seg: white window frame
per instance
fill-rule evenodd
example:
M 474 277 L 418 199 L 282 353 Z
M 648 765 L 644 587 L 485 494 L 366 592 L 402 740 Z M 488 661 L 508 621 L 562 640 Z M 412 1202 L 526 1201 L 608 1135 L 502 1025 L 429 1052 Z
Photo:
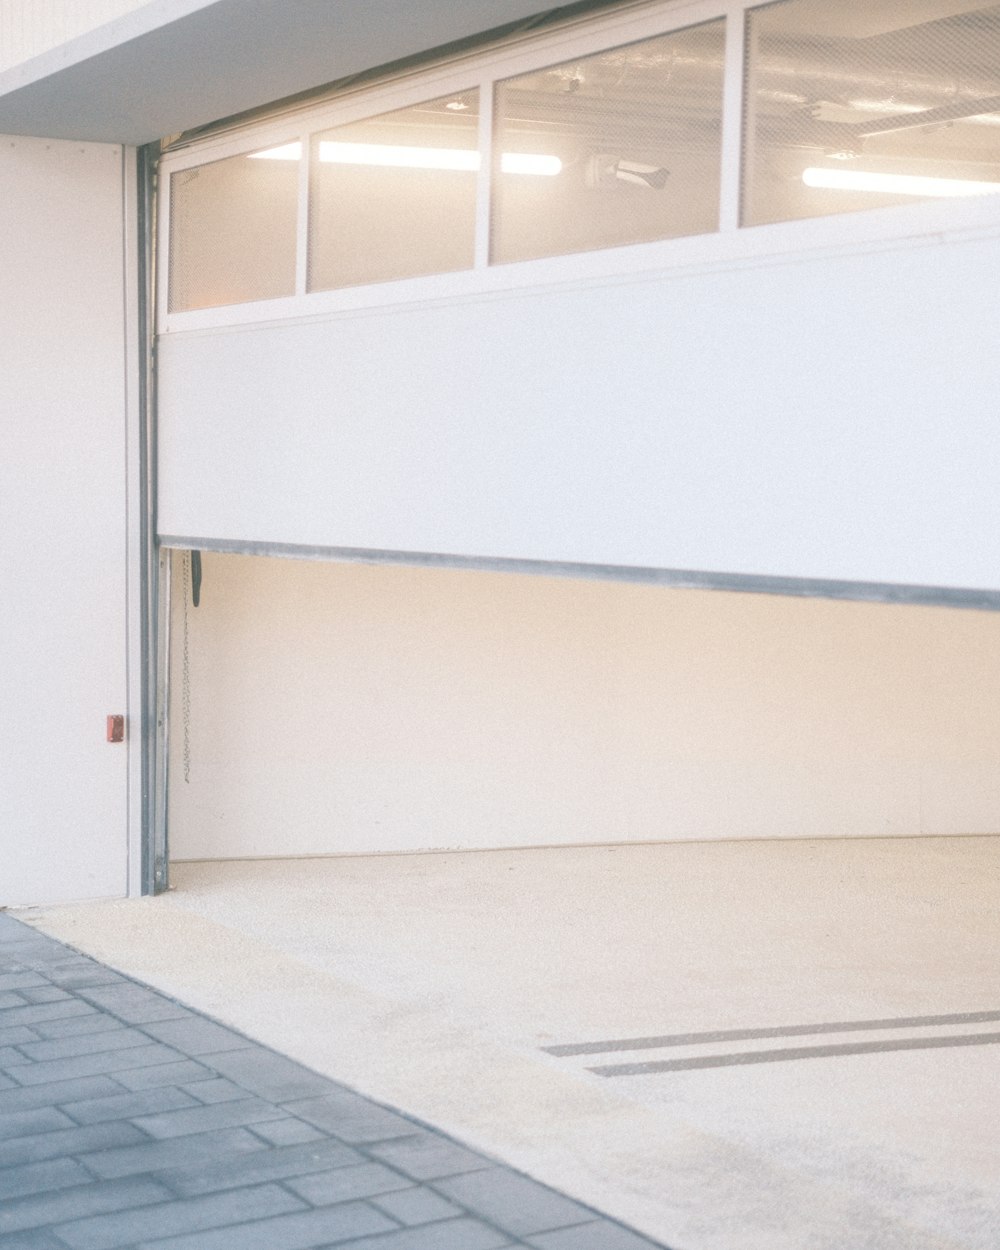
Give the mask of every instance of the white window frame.
M 157 329 L 164 334 L 252 324 L 320 319 L 387 307 L 498 297 L 528 289 L 591 285 L 788 261 L 819 251 L 848 253 L 881 249 L 919 240 L 937 244 L 947 237 L 1000 234 L 1000 195 L 932 201 L 755 226 L 740 226 L 746 13 L 765 6 L 758 0 L 645 0 L 601 16 L 592 15 L 548 33 L 520 38 L 376 85 L 369 85 L 192 144 L 162 157 L 159 168 Z M 719 228 L 710 233 L 507 263 L 489 264 L 490 159 L 483 159 L 478 191 L 474 265 L 471 269 L 316 292 L 307 291 L 308 208 L 311 137 L 324 130 L 416 105 L 448 94 L 479 88 L 480 140 L 487 158 L 492 140 L 492 96 L 497 81 L 718 19 L 726 19 L 726 46 L 723 94 Z M 295 295 L 181 312 L 169 311 L 170 177 L 200 165 L 295 141 L 302 143 L 298 203 Z

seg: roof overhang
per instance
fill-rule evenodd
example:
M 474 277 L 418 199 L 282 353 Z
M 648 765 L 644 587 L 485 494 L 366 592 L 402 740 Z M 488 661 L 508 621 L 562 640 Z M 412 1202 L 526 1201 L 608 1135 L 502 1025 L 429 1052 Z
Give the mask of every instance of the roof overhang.
M 0 74 L 0 133 L 139 145 L 210 123 L 369 70 L 432 51 L 559 7 L 553 0 L 282 0 L 152 0 L 137 10 Z

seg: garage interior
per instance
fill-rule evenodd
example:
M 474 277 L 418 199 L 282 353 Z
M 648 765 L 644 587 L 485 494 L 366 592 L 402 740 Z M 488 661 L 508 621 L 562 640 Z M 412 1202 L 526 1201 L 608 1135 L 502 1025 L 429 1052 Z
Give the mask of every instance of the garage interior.
M 429 569 L 203 553 L 199 606 L 193 606 L 186 553 L 174 552 L 171 631 L 169 803 L 170 856 L 178 861 L 744 838 L 862 837 L 993 834 L 1000 830 L 1000 632 L 993 612 L 708 591 L 459 569 Z

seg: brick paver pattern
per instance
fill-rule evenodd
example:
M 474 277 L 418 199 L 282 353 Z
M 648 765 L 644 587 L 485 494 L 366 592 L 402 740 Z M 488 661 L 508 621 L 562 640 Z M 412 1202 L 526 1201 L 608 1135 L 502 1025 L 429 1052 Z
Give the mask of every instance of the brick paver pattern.
M 664 1250 L 635 1232 L 396 1111 L 386 1108 L 35 931 L 9 915 L 0 913 L 0 1250 L 322 1250 L 497 1250 L 514 1246 L 542 1250 Z

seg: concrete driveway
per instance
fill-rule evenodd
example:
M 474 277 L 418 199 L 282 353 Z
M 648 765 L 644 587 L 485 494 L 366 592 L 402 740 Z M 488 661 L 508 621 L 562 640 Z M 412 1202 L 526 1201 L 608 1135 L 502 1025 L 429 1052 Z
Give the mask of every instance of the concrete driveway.
M 1000 837 L 688 843 L 450 854 L 176 864 L 171 893 L 156 899 L 63 907 L 21 914 L 30 923 L 350 1086 L 410 1113 L 680 1250 L 995 1250 L 1000 1241 L 1000 976 Z

